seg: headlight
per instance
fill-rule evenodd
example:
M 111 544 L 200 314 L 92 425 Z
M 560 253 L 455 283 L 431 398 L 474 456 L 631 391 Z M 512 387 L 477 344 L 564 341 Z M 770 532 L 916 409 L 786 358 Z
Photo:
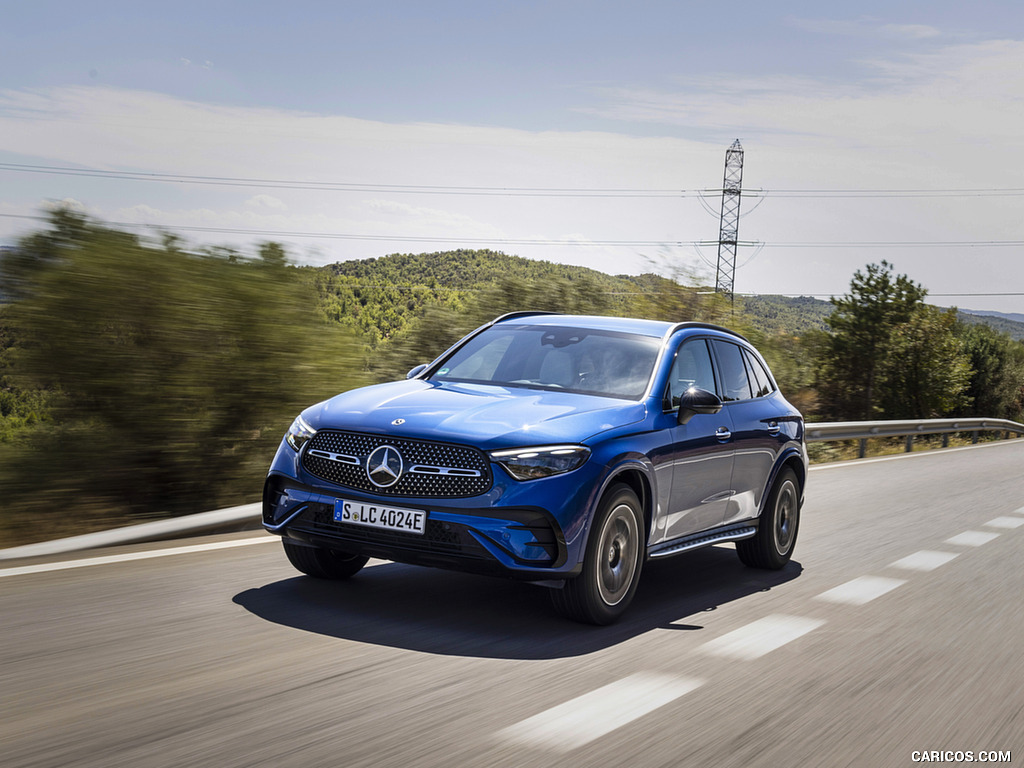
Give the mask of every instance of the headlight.
M 300 451 L 304 444 L 310 440 L 315 435 L 316 431 L 309 426 L 299 415 L 294 420 L 285 437 L 286 442 L 296 451 Z
M 504 468 L 513 477 L 518 480 L 531 480 L 550 476 L 571 471 L 582 465 L 590 455 L 590 448 L 578 445 L 557 445 L 496 451 L 490 452 L 489 457 Z

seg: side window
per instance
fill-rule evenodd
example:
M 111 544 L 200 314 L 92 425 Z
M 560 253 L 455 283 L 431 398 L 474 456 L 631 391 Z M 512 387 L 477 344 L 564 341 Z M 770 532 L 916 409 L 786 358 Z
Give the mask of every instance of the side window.
M 669 378 L 666 400 L 666 408 L 678 407 L 680 395 L 689 387 L 694 386 L 712 392 L 716 392 L 715 379 L 710 354 L 705 340 L 698 339 L 685 342 L 678 351 Z
M 751 383 L 754 389 L 754 397 L 762 397 L 771 393 L 775 388 L 770 377 L 764 367 L 755 355 L 751 354 L 749 350 L 744 349 L 743 353 L 747 362 L 748 368 L 751 374 Z
M 715 339 L 713 342 L 722 380 L 722 400 L 727 401 L 734 401 L 752 398 L 751 388 L 749 382 L 741 348 L 735 344 Z

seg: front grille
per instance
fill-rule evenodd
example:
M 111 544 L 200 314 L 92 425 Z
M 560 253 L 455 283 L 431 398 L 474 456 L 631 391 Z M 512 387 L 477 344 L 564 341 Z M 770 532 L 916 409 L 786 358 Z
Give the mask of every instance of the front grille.
M 488 492 L 492 483 L 489 463 L 481 451 L 471 447 L 385 436 L 322 429 L 316 433 L 304 450 L 302 462 L 306 470 L 319 478 L 344 486 L 379 495 L 430 498 L 455 498 L 476 496 Z M 386 488 L 371 482 L 367 472 L 367 459 L 380 446 L 391 446 L 401 456 L 402 470 L 397 481 Z

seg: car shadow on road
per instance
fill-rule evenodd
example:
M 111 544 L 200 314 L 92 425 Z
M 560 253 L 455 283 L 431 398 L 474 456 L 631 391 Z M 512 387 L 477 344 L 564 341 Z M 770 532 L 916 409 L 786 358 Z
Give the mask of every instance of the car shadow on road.
M 701 615 L 726 603 L 779 586 L 800 576 L 802 567 L 793 560 L 781 571 L 761 571 L 742 566 L 731 548 L 713 547 L 672 559 L 647 562 L 634 603 L 621 621 L 606 628 L 573 623 L 555 614 L 544 588 L 529 584 L 392 563 L 369 567 L 347 582 L 330 582 L 299 576 L 240 592 L 233 602 L 269 622 L 332 637 L 435 654 L 512 659 L 552 659 L 590 654 L 657 628 L 702 631 Z

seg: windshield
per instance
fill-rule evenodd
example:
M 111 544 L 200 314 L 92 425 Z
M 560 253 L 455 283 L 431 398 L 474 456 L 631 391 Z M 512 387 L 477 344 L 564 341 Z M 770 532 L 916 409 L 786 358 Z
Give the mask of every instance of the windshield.
M 434 381 L 454 381 L 559 390 L 637 400 L 645 394 L 660 346 L 660 339 L 638 335 L 581 328 L 500 324 L 481 333 L 459 349 L 429 378 Z

